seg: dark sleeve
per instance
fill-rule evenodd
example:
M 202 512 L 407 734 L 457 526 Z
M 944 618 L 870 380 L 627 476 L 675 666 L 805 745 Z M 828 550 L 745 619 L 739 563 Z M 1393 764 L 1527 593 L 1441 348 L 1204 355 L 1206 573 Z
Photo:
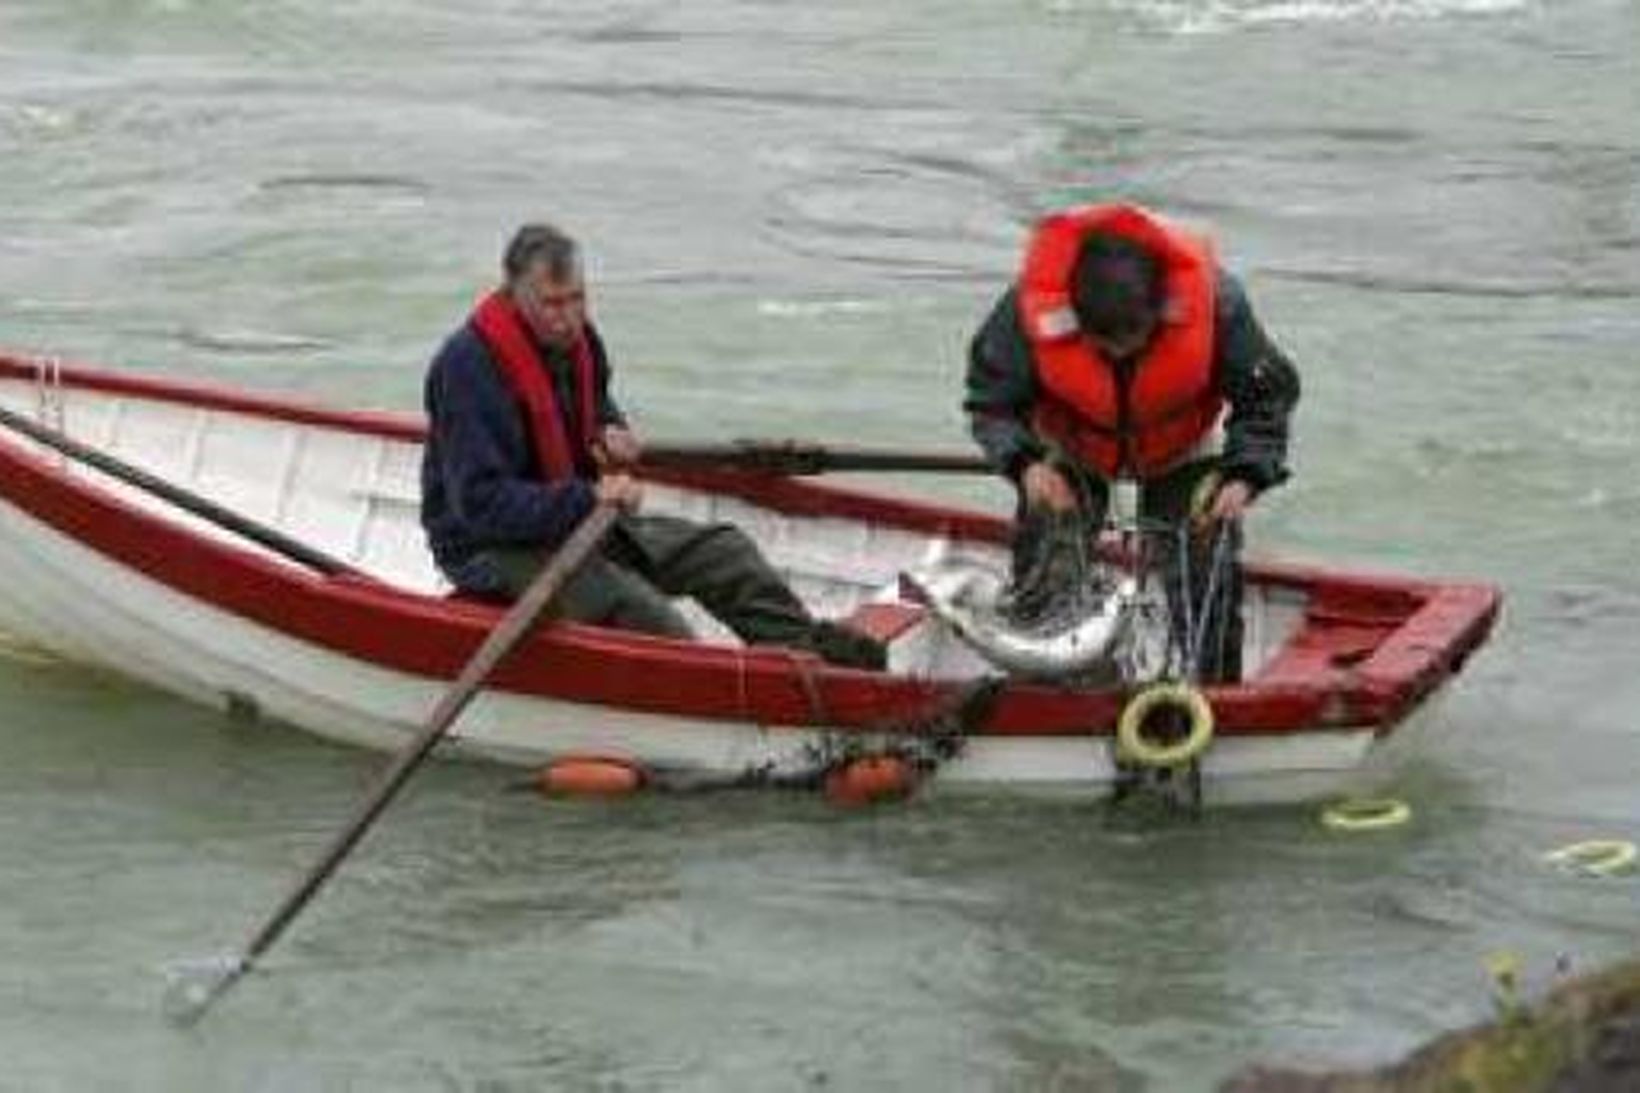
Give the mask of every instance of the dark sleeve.
M 446 506 L 466 541 L 490 545 L 538 544 L 558 545 L 591 510 L 595 500 L 593 487 L 581 478 L 549 483 L 540 480 L 520 409 L 478 336 L 466 329 L 448 341 L 429 370 L 426 395 L 431 440 L 437 455 L 436 468 Z
M 626 416 L 614 399 L 611 389 L 612 369 L 604 343 L 595 328 L 589 323 L 587 327 L 587 334 L 593 357 L 595 384 L 595 410 L 599 426 L 627 426 Z
M 1227 272 L 1221 272 L 1217 288 L 1216 357 L 1220 386 L 1230 407 L 1223 458 L 1224 474 L 1247 482 L 1258 492 L 1285 481 L 1291 473 L 1287 465 L 1291 415 L 1300 395 L 1299 374 L 1290 359 L 1272 342 L 1257 320 L 1239 280 Z
M 1038 393 L 1028 343 L 1020 326 L 1015 291 L 1011 289 L 1003 295 L 971 341 L 963 407 L 969 417 L 970 431 L 990 464 L 1015 482 L 1026 466 L 1042 457 L 1045 450 L 1028 423 Z

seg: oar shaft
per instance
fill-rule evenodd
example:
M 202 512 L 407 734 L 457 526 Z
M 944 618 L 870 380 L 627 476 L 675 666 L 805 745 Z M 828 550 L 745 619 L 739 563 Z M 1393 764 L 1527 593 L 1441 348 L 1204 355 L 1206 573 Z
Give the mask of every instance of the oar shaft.
M 0 408 L 0 424 L 66 456 L 154 495 L 181 509 L 235 533 L 289 559 L 329 576 L 347 575 L 367 579 L 368 575 L 321 551 L 115 457 L 72 439 L 64 434 L 7 409 Z
M 256 933 L 244 952 L 249 963 L 268 949 L 332 873 L 462 713 L 500 660 L 530 631 L 565 581 L 605 536 L 618 513 L 614 506 L 602 506 L 580 525 L 489 634 L 442 697 L 419 734 L 402 751 L 309 872 Z
M 234 965 L 234 971 L 210 996 L 217 997 L 255 963 L 278 939 L 322 887 L 461 714 L 497 665 L 527 636 L 563 586 L 604 539 L 619 513 L 614 505 L 602 504 L 575 530 L 488 635 L 441 698 L 419 733 L 399 754 L 318 859 L 256 931 Z
M 642 464 L 657 467 L 719 466 L 782 475 L 813 475 L 837 472 L 918 472 L 971 474 L 993 472 L 983 458 L 958 453 L 828 445 L 792 439 L 744 439 L 725 444 L 656 444 L 645 447 Z

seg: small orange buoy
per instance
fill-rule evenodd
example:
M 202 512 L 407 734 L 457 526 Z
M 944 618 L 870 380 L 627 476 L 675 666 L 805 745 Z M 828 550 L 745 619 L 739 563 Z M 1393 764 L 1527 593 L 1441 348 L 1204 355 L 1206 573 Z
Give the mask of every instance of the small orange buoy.
M 824 781 L 824 794 L 834 804 L 854 806 L 907 797 L 914 787 L 915 779 L 911 765 L 901 757 L 889 755 L 863 757 L 847 761 L 828 773 Z
M 590 756 L 567 756 L 556 759 L 536 772 L 536 786 L 543 794 L 566 796 L 624 796 L 640 789 L 644 781 L 641 771 L 630 763 L 617 758 Z

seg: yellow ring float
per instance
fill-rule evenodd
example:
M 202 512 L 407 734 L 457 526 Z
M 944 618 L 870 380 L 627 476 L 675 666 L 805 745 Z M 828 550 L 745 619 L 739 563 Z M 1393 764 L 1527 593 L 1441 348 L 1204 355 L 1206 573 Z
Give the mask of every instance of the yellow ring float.
M 1177 767 L 1194 760 L 1206 749 L 1214 734 L 1214 716 L 1210 705 L 1198 689 L 1186 683 L 1157 683 L 1137 693 L 1123 709 L 1117 725 L 1118 754 L 1145 767 Z M 1184 736 L 1174 742 L 1161 742 L 1150 739 L 1143 733 L 1147 720 L 1158 710 L 1171 707 L 1180 710 L 1188 717 L 1188 729 Z
M 1637 847 L 1632 841 L 1613 839 L 1595 839 L 1570 844 L 1545 854 L 1544 860 L 1552 864 L 1599 876 L 1607 876 L 1628 870 L 1637 860 Z
M 1388 829 L 1405 824 L 1411 818 L 1411 807 L 1404 802 L 1394 798 L 1351 798 L 1331 804 L 1320 814 L 1323 825 L 1332 830 L 1356 832 Z

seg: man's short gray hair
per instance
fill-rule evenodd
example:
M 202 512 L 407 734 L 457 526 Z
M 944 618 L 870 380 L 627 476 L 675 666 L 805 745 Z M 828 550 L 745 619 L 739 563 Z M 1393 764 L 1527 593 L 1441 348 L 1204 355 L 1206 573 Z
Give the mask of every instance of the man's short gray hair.
M 515 233 L 505 249 L 502 262 L 505 279 L 512 284 L 537 264 L 544 265 L 550 277 L 560 282 L 580 279 L 581 272 L 579 246 L 571 237 L 551 224 L 539 222 L 522 225 Z

